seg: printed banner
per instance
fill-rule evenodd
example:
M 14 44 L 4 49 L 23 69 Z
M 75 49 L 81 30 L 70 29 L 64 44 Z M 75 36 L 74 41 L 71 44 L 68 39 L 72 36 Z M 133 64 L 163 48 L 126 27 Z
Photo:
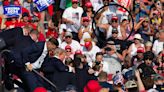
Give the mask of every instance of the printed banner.
M 11 5 L 13 6 L 4 6 L 4 15 L 8 16 L 9 17 L 18 17 L 19 15 L 20 13 L 21 15 L 21 6 L 15 6 Z
M 54 3 L 54 0 L 33 0 L 33 1 L 36 5 L 38 10 L 41 11 L 42 11 L 48 7 L 50 5 Z

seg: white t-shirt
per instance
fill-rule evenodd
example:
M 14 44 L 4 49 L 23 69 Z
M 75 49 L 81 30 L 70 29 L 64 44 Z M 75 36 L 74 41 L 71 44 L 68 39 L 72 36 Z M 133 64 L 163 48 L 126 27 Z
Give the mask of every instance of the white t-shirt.
M 81 48 L 80 44 L 78 44 L 80 43 L 74 40 L 72 40 L 72 43 L 70 45 L 73 53 L 75 53 L 76 50 L 80 50 Z M 62 44 L 58 46 L 62 48 L 62 49 L 66 49 L 64 48 L 68 45 L 65 41 L 61 43 Z
M 81 23 L 80 25 L 81 20 L 82 12 L 83 14 L 83 9 L 80 7 L 78 7 L 75 9 L 71 7 L 67 8 L 64 12 L 62 17 L 72 21 L 76 23 L 74 25 L 70 24 L 66 24 L 67 28 L 67 30 L 71 30 L 71 32 L 76 32 L 77 33 L 79 28 L 80 28 Z
M 105 17 L 103 17 L 101 22 L 102 24 L 106 24 L 110 22 L 108 21 L 111 21 L 112 15 L 116 14 L 115 13 L 110 11 L 109 7 L 108 10 L 107 10 L 101 14 Z
M 92 66 L 92 62 L 95 61 L 96 53 L 99 52 L 100 52 L 100 48 L 98 46 L 94 45 L 93 46 L 92 48 L 89 52 L 85 47 L 85 46 L 82 47 L 82 51 L 85 56 L 86 54 L 88 64 L 91 68 Z
M 103 5 L 103 1 L 101 0 L 90 0 L 91 4 L 92 2 L 93 9 L 94 11 L 98 11 Z
M 111 26 L 109 26 L 107 33 L 107 37 L 106 35 L 107 39 L 111 37 L 112 37 L 112 31 L 113 27 Z M 121 38 L 122 38 L 122 32 L 121 34 L 120 26 L 117 27 L 118 33 L 118 37 Z
M 154 51 L 156 55 L 160 54 L 158 53 L 162 51 L 164 47 L 163 48 L 164 42 L 159 42 L 158 40 L 154 40 L 156 41 L 154 42 L 152 50 Z

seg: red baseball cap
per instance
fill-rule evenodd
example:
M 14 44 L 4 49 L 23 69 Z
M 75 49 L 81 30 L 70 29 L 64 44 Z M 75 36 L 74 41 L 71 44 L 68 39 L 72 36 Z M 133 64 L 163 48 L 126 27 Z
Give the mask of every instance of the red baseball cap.
M 68 45 L 66 47 L 65 45 L 65 50 L 70 49 L 71 51 L 71 47 L 72 46 Z
M 137 53 L 144 53 L 145 51 L 143 47 L 138 47 L 137 49 Z
M 78 2 L 78 0 L 72 0 L 72 2 Z
M 75 54 L 82 55 L 82 51 L 81 50 L 77 50 L 76 49 Z
M 94 80 L 90 80 L 84 88 L 84 92 L 99 92 L 100 91 L 102 87 L 99 85 L 98 81 Z
M 118 20 L 118 17 L 116 16 L 112 16 L 112 20 Z
M 47 90 L 43 87 L 39 87 L 35 88 L 33 92 L 47 92 Z
M 91 2 L 88 2 L 84 5 L 88 8 L 91 8 L 92 7 L 92 3 Z
M 87 41 L 86 43 L 85 41 L 85 47 L 88 48 L 92 45 L 92 42 L 91 41 Z
M 87 16 L 85 17 L 83 17 L 83 21 L 89 21 L 89 17 Z

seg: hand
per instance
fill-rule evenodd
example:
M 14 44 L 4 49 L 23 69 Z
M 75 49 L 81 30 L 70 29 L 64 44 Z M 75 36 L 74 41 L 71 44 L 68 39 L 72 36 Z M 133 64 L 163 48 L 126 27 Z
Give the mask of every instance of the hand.
M 26 70 L 28 71 L 32 71 L 33 67 L 32 68 L 32 64 L 28 64 L 27 66 L 26 64 Z
M 89 74 L 94 74 L 95 71 L 94 70 L 90 68 L 88 71 Z
M 138 78 L 140 78 L 140 74 L 139 70 L 136 70 L 135 72 L 135 76 Z

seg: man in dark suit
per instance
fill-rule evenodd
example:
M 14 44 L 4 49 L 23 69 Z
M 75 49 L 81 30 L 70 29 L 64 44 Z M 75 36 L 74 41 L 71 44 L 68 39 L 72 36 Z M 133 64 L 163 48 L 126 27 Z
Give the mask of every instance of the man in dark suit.
M 22 28 L 19 27 L 7 30 L 6 30 L 2 32 L 0 32 L 0 39 L 4 41 L 5 42 L 0 41 L 0 44 L 3 44 L 1 43 L 6 44 L 4 46 L 0 46 L 0 50 L 4 49 L 8 49 L 12 48 L 13 44 L 15 44 L 15 39 L 16 41 L 18 37 L 20 40 L 20 37 L 24 36 L 28 36 L 31 30 L 32 29 L 28 26 L 26 26 Z
M 61 91 L 67 88 L 65 87 L 68 86 L 70 84 L 76 85 L 75 84 L 75 76 L 71 71 L 71 66 L 66 66 L 63 61 L 64 61 L 66 53 L 65 50 L 61 49 L 62 48 L 57 48 L 56 50 L 55 48 L 54 55 L 55 53 L 54 57 L 51 57 L 46 60 L 43 64 L 41 69 L 43 72 L 45 76 L 46 77 L 51 81 L 57 86 L 58 91 Z M 52 90 L 53 92 L 56 90 L 54 89 L 48 85 L 49 86 L 48 89 Z
M 22 65 L 25 66 L 26 64 L 26 68 L 22 69 L 21 74 L 21 76 L 20 76 L 23 82 L 26 86 L 27 88 L 27 92 L 33 92 L 33 91 L 36 87 L 43 86 L 43 85 L 42 81 L 43 82 L 40 78 L 39 76 L 32 72 L 30 72 L 34 69 L 39 70 L 41 66 L 48 54 L 48 50 L 49 51 L 53 49 L 56 49 L 59 44 L 57 40 L 57 39 L 52 38 L 50 39 L 49 40 L 45 42 L 41 42 L 35 43 L 30 46 L 26 48 L 22 51 Z

